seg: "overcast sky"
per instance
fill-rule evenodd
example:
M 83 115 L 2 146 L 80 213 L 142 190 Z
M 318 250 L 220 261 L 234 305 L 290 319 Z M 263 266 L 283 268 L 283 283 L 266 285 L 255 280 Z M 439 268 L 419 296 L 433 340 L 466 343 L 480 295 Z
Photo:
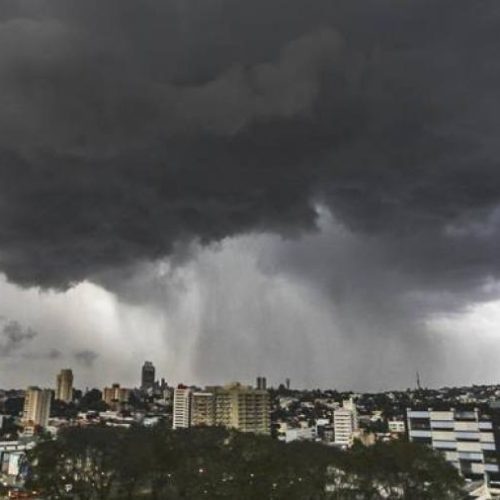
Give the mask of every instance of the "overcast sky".
M 500 4 L 495 0 L 159 0 L 109 2 L 61 0 L 0 0 L 0 387 L 53 384 L 59 368 L 73 367 L 77 386 L 138 385 L 140 366 L 146 358 L 156 363 L 158 375 L 172 382 L 219 383 L 234 380 L 251 382 L 260 374 L 276 385 L 289 376 L 294 386 L 373 390 L 414 386 L 417 369 L 425 385 L 432 386 L 500 381 L 500 58 Z

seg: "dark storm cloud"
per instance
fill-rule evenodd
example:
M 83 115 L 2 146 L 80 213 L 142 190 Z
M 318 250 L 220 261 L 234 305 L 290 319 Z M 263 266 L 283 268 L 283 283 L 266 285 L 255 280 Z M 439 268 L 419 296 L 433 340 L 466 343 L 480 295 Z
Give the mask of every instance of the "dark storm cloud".
M 30 343 L 37 335 L 37 332 L 30 328 L 26 328 L 16 321 L 12 320 L 8 320 L 3 317 L 0 317 L 0 357 L 8 357 L 13 353 L 20 350 Z
M 109 3 L 105 2 L 39 1 L 2 1 L 0 20 L 0 268 L 13 282 L 57 288 L 168 255 L 193 238 L 203 243 L 246 232 L 271 231 L 292 235 L 315 227 L 317 203 L 324 204 L 352 230 L 378 240 L 391 265 L 399 266 L 417 283 L 462 287 L 498 273 L 498 233 L 494 211 L 500 200 L 500 183 L 498 134 L 500 9 L 496 1 L 330 1 L 230 0 L 215 2 L 157 1 Z
M 91 350 L 82 350 L 74 353 L 74 357 L 76 361 L 80 364 L 85 367 L 89 367 L 93 366 L 94 362 L 95 362 L 99 355 L 95 352 Z

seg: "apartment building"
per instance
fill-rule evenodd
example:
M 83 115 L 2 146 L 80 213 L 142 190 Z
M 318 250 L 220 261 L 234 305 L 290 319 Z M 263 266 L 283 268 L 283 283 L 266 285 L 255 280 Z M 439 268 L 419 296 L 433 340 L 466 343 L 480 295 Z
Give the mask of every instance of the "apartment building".
M 131 391 L 129 389 L 121 387 L 117 382 L 110 387 L 106 387 L 103 389 L 102 398 L 108 406 L 109 406 L 113 409 L 119 409 L 120 405 L 129 401 Z
M 56 378 L 56 388 L 55 399 L 62 401 L 66 403 L 70 403 L 73 398 L 73 373 L 71 369 L 62 369 Z
M 430 409 L 424 411 L 407 409 L 407 425 L 410 441 L 425 444 L 443 453 L 446 460 L 457 468 L 464 477 L 482 477 L 486 473 L 490 476 L 497 476 L 499 472 L 499 465 L 496 457 L 497 447 L 492 418 L 477 409 L 467 410 L 450 409 L 446 411 L 437 411 Z
M 174 391 L 173 412 L 173 429 L 188 428 L 191 424 L 192 395 L 191 389 L 180 384 Z
M 191 411 L 191 426 L 214 426 L 216 421 L 215 418 L 215 395 L 211 392 L 195 392 L 192 394 Z
M 253 388 L 238 383 L 234 383 L 223 387 L 219 386 L 207 387 L 205 391 L 193 391 L 189 388 L 180 385 L 174 392 L 173 423 L 174 429 L 192 426 L 220 426 L 237 429 L 242 432 L 250 432 L 258 434 L 270 434 L 270 401 L 269 394 L 266 390 Z
M 52 397 L 52 391 L 48 389 L 42 389 L 33 386 L 26 389 L 22 421 L 25 428 L 30 427 L 47 427 L 50 414 L 50 409 Z
M 270 401 L 269 394 L 266 390 L 260 389 L 255 389 L 249 386 L 245 386 L 238 383 L 234 383 L 223 387 L 216 388 L 215 393 L 215 417 L 216 425 L 237 429 L 242 432 L 251 432 L 257 434 L 270 434 Z
M 343 406 L 335 410 L 333 414 L 334 439 L 335 445 L 336 445 L 342 448 L 348 448 L 352 446 L 354 441 L 354 437 L 359 427 L 356 405 L 352 399 L 343 401 Z

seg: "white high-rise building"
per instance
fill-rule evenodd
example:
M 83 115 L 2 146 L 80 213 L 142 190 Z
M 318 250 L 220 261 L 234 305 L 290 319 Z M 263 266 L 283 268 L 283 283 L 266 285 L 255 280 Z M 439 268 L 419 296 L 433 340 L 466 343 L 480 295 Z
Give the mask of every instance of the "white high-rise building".
M 353 444 L 355 432 L 358 430 L 358 423 L 357 410 L 355 404 L 352 399 L 343 402 L 343 407 L 339 408 L 334 411 L 334 434 L 335 444 L 343 448 L 350 448 Z
M 50 408 L 52 396 L 52 391 L 48 389 L 41 389 L 37 387 L 30 387 L 26 390 L 23 414 L 23 425 L 27 427 L 34 426 L 47 427 L 50 414 Z
M 347 400 L 343 400 L 342 406 L 343 408 L 351 411 L 353 415 L 353 421 L 354 429 L 355 431 L 359 429 L 359 424 L 358 419 L 357 408 L 355 403 L 352 397 L 351 398 Z
M 174 390 L 173 413 L 173 429 L 186 428 L 190 427 L 191 415 L 191 408 L 192 392 L 190 388 L 183 386 L 179 386 Z

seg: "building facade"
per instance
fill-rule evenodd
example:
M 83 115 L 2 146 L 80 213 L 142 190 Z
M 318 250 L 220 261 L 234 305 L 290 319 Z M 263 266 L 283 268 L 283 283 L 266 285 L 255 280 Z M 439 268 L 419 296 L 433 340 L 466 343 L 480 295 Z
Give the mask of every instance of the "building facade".
M 72 401 L 73 397 L 73 374 L 71 369 L 62 369 L 60 373 L 57 375 L 56 382 L 56 386 L 55 399 L 68 403 Z
M 407 427 L 410 441 L 425 444 L 443 453 L 445 459 L 459 470 L 464 477 L 482 477 L 485 473 L 498 477 L 499 467 L 496 456 L 497 450 L 493 421 L 490 416 L 481 413 L 478 409 L 472 410 L 461 410 L 451 409 L 447 411 L 435 411 L 431 409 L 424 411 L 407 409 Z
M 333 415 L 334 439 L 335 445 L 344 448 L 350 448 L 353 444 L 355 434 L 359 427 L 356 406 L 352 399 L 350 400 L 345 400 L 342 407 L 334 410 Z
M 300 428 L 295 428 L 287 429 L 278 436 L 278 439 L 287 443 L 295 441 L 312 441 L 316 439 L 317 435 L 316 428 L 312 427 Z
M 262 390 L 266 390 L 267 388 L 267 381 L 266 377 L 260 376 L 258 376 L 256 382 L 257 380 L 257 389 Z
M 388 430 L 390 433 L 397 434 L 405 434 L 406 430 L 406 425 L 404 420 L 391 420 L 389 421 L 388 422 Z
M 128 402 L 130 397 L 130 389 L 122 388 L 117 382 L 110 387 L 106 387 L 103 389 L 102 398 L 106 404 L 112 408 L 116 408 L 120 405 Z
M 154 388 L 155 380 L 155 368 L 152 362 L 146 360 L 142 368 L 141 375 L 141 389 L 145 391 L 151 390 Z
M 191 424 L 192 393 L 190 388 L 180 385 L 174 390 L 173 413 L 173 429 L 189 428 Z
M 26 391 L 23 412 L 22 422 L 24 427 L 34 427 L 38 426 L 43 427 L 47 427 L 50 414 L 50 409 L 52 397 L 52 391 L 49 389 L 41 389 L 37 387 L 29 387 Z
M 221 387 L 215 389 L 215 417 L 216 425 L 220 425 L 229 428 L 233 428 L 243 432 L 249 432 L 257 434 L 270 434 L 270 401 L 269 394 L 266 390 L 256 389 L 236 383 Z
M 194 392 L 192 395 L 191 420 L 190 426 L 212 426 L 216 425 L 215 414 L 215 395 L 211 392 Z
M 190 388 L 179 386 L 174 392 L 173 415 L 173 429 L 186 428 L 192 426 L 221 426 L 236 429 L 242 432 L 250 432 L 258 434 L 270 434 L 270 402 L 269 393 L 265 390 L 255 389 L 249 386 L 245 386 L 237 383 L 222 387 L 218 386 L 208 388 L 204 391 L 193 392 Z

